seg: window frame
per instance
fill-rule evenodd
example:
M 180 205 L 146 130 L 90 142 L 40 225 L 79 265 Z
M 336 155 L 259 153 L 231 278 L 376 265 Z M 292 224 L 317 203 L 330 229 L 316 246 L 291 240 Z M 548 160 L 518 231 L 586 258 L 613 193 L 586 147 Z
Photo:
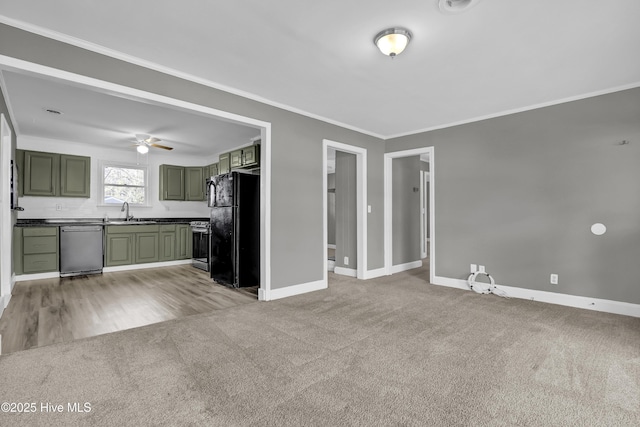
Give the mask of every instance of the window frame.
M 104 160 L 100 162 L 99 172 L 99 178 L 98 182 L 99 186 L 99 197 L 98 206 L 103 207 L 121 206 L 121 204 L 115 203 L 105 203 L 105 177 L 104 178 L 105 168 L 109 167 L 127 169 L 135 169 L 143 171 L 144 187 L 143 186 L 145 203 L 129 203 L 130 206 L 141 207 L 150 207 L 149 192 L 149 181 L 148 166 L 146 165 L 137 164 L 114 161 L 106 161 Z M 106 184 L 107 186 L 112 184 Z

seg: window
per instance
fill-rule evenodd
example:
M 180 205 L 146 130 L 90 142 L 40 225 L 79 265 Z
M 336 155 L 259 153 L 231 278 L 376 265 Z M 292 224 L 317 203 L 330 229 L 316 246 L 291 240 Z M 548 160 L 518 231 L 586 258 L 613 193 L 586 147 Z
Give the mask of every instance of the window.
M 132 205 L 147 205 L 147 170 L 145 166 L 102 163 L 102 203 L 105 205 L 119 205 L 124 203 L 125 201 Z

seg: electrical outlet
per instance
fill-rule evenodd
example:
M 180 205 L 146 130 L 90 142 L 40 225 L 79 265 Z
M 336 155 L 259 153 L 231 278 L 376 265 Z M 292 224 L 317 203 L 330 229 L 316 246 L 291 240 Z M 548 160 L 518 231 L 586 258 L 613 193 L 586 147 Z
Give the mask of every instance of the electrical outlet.
M 556 285 L 558 284 L 559 277 L 558 274 L 551 274 L 550 277 L 550 283 Z
M 472 273 L 472 274 L 477 272 L 477 265 L 475 264 L 470 264 L 470 273 Z
M 61 204 L 57 204 L 55 205 L 56 211 L 60 211 L 62 210 L 62 206 Z
M 344 259 L 344 265 L 349 265 L 349 257 L 345 256 Z
M 478 271 L 483 274 L 486 273 L 485 266 L 481 265 L 479 265 L 479 267 Z
M 372 212 L 372 208 L 371 205 L 368 205 L 367 209 L 368 213 L 371 213 Z

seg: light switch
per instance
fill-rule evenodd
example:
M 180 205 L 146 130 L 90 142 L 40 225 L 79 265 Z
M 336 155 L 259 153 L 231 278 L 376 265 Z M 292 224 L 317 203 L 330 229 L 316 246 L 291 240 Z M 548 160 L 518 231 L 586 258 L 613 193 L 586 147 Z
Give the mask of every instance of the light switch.
M 368 205 L 367 208 L 367 212 L 369 213 L 373 212 L 372 211 L 371 205 Z

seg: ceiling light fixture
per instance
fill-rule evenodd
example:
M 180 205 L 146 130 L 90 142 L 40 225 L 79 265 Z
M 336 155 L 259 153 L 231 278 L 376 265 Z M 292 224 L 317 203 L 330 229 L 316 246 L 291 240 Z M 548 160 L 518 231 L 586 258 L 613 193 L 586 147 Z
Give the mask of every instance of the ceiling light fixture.
M 140 154 L 144 154 L 148 153 L 149 149 L 149 147 L 143 144 L 139 144 L 136 149 Z
M 377 34 L 374 39 L 374 43 L 382 53 L 393 58 L 403 52 L 411 39 L 412 35 L 409 30 L 402 28 L 391 28 L 384 30 Z

